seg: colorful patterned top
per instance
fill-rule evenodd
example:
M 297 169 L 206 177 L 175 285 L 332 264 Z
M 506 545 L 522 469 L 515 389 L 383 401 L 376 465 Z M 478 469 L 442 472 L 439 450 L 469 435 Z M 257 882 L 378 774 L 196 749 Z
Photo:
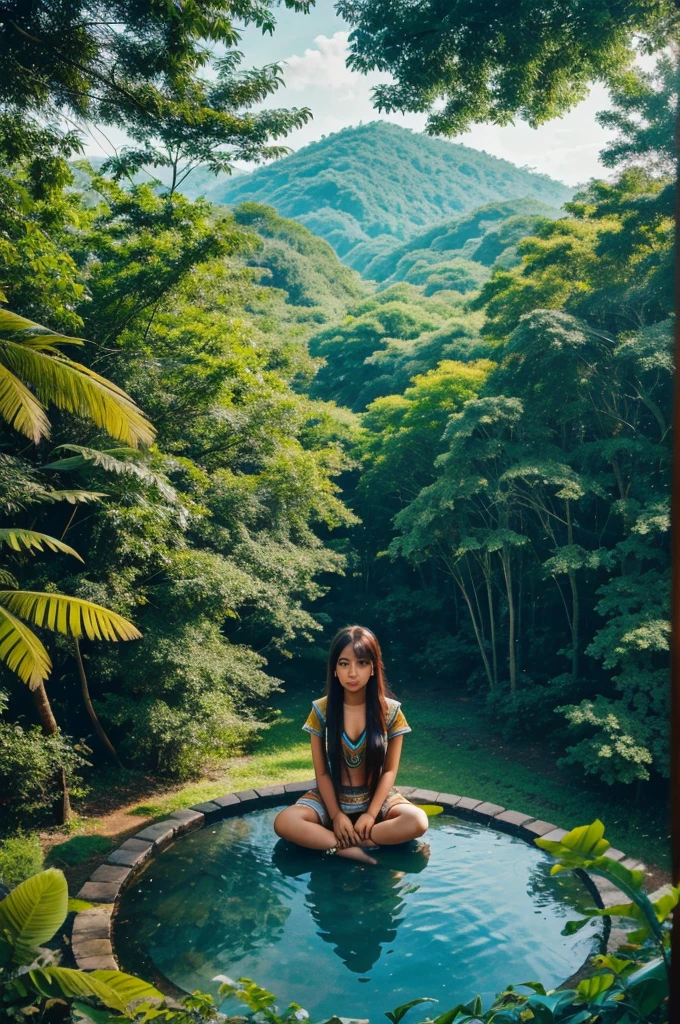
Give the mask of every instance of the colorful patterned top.
M 408 724 L 401 708 L 400 702 L 391 698 L 386 698 L 387 709 L 386 718 L 386 737 L 387 741 L 412 731 Z M 362 764 L 364 756 L 366 743 L 366 728 L 361 735 L 353 742 L 343 729 L 342 736 L 342 748 L 345 762 L 349 768 L 357 768 Z M 324 738 L 326 729 L 326 720 L 327 696 L 312 702 L 312 709 L 302 728 L 311 734 Z

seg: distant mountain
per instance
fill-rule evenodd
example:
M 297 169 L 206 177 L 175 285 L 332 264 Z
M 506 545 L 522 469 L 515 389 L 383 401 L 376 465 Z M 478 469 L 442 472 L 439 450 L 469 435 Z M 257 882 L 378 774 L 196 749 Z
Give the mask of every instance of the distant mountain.
M 349 305 L 365 299 L 375 286 L 363 281 L 359 274 L 341 262 L 332 247 L 295 220 L 281 218 L 273 208 L 253 203 L 244 203 L 232 211 L 234 226 L 247 237 L 247 242 L 234 259 L 235 265 L 249 268 L 248 277 L 262 286 L 255 299 L 246 301 L 245 309 L 257 319 L 259 329 L 266 334 L 274 330 L 279 332 L 282 344 L 289 340 L 296 344 L 319 328 L 344 316 Z M 81 191 L 84 201 L 97 202 L 102 198 L 91 190 L 91 175 L 81 167 L 73 166 L 74 189 Z M 225 211 L 214 205 L 209 211 L 216 219 L 225 219 Z M 97 161 L 88 161 L 96 172 L 103 162 L 102 158 Z
M 401 282 L 424 286 L 424 296 L 443 290 L 452 290 L 465 294 L 478 288 L 490 277 L 493 268 L 499 266 L 507 268 L 519 262 L 517 246 L 522 239 L 534 233 L 541 219 L 558 219 L 563 213 L 553 207 L 533 199 L 522 198 L 482 206 L 460 217 L 447 220 L 401 244 L 394 242 L 391 249 L 376 255 L 368 247 L 357 247 L 353 254 L 353 266 L 367 278 L 380 282 L 385 287 Z
M 557 209 L 572 196 L 572 191 L 560 182 L 465 146 L 425 136 L 387 122 L 380 121 L 348 128 L 309 145 L 285 158 L 231 180 L 218 182 L 204 194 L 212 202 L 236 205 L 248 200 L 273 206 L 281 216 L 297 220 L 330 243 L 346 264 L 366 268 L 372 259 L 393 249 L 396 240 L 403 242 L 430 226 L 489 203 L 527 197 Z

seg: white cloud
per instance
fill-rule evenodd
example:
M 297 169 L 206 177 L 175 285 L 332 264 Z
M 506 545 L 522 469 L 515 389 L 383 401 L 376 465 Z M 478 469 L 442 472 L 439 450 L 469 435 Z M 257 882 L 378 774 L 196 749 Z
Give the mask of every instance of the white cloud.
M 294 150 L 348 126 L 380 119 L 389 121 L 419 132 L 425 128 L 425 114 L 380 114 L 371 103 L 371 90 L 377 83 L 390 80 L 388 76 L 378 73 L 362 74 L 347 68 L 348 32 L 339 30 L 332 33 L 315 35 L 311 46 L 282 58 L 275 52 L 259 55 L 283 64 L 284 86 L 266 101 L 268 107 L 310 107 L 314 119 L 282 141 Z M 563 118 L 548 123 L 535 130 L 522 121 L 503 128 L 488 124 L 475 126 L 454 140 L 471 147 L 531 168 L 573 185 L 587 181 L 591 176 L 606 176 L 610 174 L 599 162 L 598 154 L 612 134 L 596 124 L 596 112 L 610 107 L 607 91 L 602 85 L 595 85 L 586 99 Z M 87 144 L 88 153 L 110 153 L 112 147 L 93 137 Z M 124 134 L 114 129 L 106 129 L 107 137 L 118 147 L 126 142 Z M 248 171 L 253 165 L 243 165 Z
M 295 149 L 346 126 L 379 119 L 387 120 L 421 132 L 427 122 L 424 114 L 380 114 L 371 103 L 371 88 L 388 77 L 380 73 L 361 74 L 346 67 L 348 32 L 339 30 L 331 36 L 320 34 L 302 54 L 294 54 L 282 60 L 285 85 L 269 102 L 272 106 L 310 106 L 314 115 L 313 121 L 287 138 L 285 143 Z M 606 88 L 597 84 L 586 99 L 563 118 L 534 129 L 521 121 L 503 128 L 492 125 L 477 125 L 454 140 L 522 166 L 526 165 L 573 185 L 606 173 L 598 159 L 599 152 L 612 134 L 596 124 L 595 113 L 610 106 Z

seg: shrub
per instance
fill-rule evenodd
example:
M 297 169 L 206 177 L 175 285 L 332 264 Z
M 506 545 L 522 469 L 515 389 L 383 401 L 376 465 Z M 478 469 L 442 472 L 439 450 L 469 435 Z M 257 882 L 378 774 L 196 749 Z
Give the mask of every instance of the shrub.
M 25 834 L 20 832 L 15 835 L 7 838 L 0 843 L 0 884 L 7 888 L 12 888 L 25 880 L 41 871 L 43 866 L 43 857 L 40 842 L 36 834 Z
M 8 817 L 20 814 L 24 817 L 39 820 L 47 815 L 60 797 L 59 770 L 64 768 L 72 796 L 82 796 L 85 792 L 79 772 L 80 768 L 89 764 L 83 755 L 88 754 L 90 749 L 81 744 L 74 744 L 70 738 L 63 735 L 44 736 L 38 726 L 26 730 L 20 725 L 0 721 L 0 810 Z

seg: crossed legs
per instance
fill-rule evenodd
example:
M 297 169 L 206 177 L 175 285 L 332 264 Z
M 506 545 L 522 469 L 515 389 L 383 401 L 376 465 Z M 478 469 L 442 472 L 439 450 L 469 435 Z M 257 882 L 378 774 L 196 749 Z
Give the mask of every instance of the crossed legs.
M 336 840 L 333 831 L 321 824 L 317 812 L 309 806 L 294 804 L 281 811 L 277 816 L 274 823 L 274 830 L 278 836 L 306 848 L 324 851 L 336 846 Z M 384 820 L 376 823 L 371 832 L 371 840 L 374 845 L 392 845 L 406 842 L 423 835 L 428 826 L 427 816 L 422 809 L 413 804 L 407 802 L 394 805 L 388 812 Z M 374 859 L 367 855 L 360 845 L 337 850 L 337 855 L 366 862 L 375 863 Z

